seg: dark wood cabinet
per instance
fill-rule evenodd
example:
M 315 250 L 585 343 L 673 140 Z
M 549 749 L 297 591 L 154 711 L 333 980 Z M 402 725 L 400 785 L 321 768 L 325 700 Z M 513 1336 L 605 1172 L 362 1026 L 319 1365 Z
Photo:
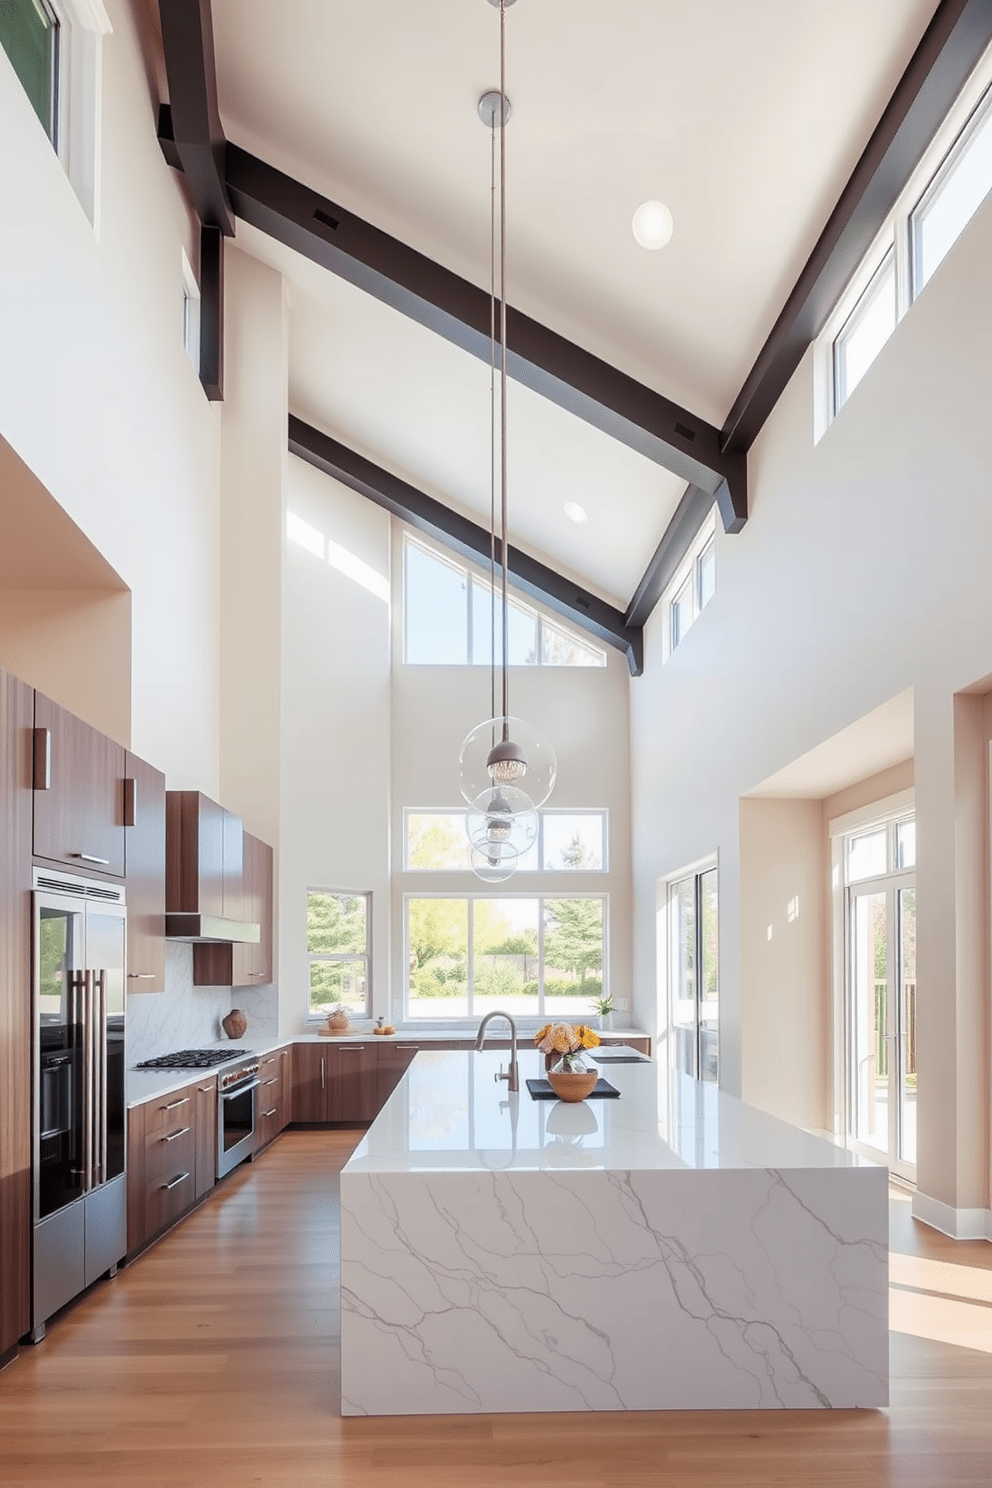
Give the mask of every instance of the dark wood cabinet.
M 217 1140 L 216 1107 L 216 1078 L 199 1081 L 130 1109 L 128 1115 L 128 1256 L 133 1256 L 190 1210 L 213 1187 L 215 1180 Z
M 32 688 L 0 670 L 0 1363 L 16 1349 L 18 1339 L 30 1328 L 31 1146 L 31 974 L 30 955 L 34 697 Z
M 353 1122 L 364 1123 L 373 1121 L 378 1110 L 377 1087 L 378 1047 L 373 1040 L 368 1043 L 344 1042 L 334 1045 L 327 1050 L 327 1121 Z
M 327 1051 L 322 1044 L 299 1043 L 294 1046 L 292 1060 L 292 1121 L 307 1124 L 327 1122 Z
M 238 918 L 259 925 L 260 941 L 193 945 L 193 985 L 204 986 L 260 987 L 273 981 L 273 849 L 247 832 L 243 834 L 241 910 Z M 225 903 L 234 903 L 233 889 Z
M 421 1047 L 426 1047 L 415 1042 L 393 1043 L 383 1042 L 377 1049 L 377 1110 L 381 1109 L 400 1081 Z
M 80 871 L 123 877 L 125 869 L 124 803 L 125 749 L 37 692 L 34 707 L 34 802 L 33 855 Z
M 165 991 L 165 854 L 166 848 L 165 775 L 134 755 L 126 753 L 124 788 L 125 862 L 127 913 L 127 988 L 129 993 Z
M 284 1128 L 291 1118 L 292 1100 L 292 1066 L 291 1051 L 286 1048 L 261 1057 L 259 1071 L 258 1134 L 256 1153 L 268 1145 Z
M 204 915 L 218 918 L 225 916 L 225 809 L 201 793 L 189 791 L 168 791 L 166 797 L 166 899 L 167 913 Z M 240 910 L 240 879 L 237 898 Z M 240 852 L 237 868 L 240 876 Z
M 205 1083 L 197 1083 L 195 1102 L 195 1199 L 200 1200 L 215 1186 L 218 1144 L 217 1081 L 214 1077 Z

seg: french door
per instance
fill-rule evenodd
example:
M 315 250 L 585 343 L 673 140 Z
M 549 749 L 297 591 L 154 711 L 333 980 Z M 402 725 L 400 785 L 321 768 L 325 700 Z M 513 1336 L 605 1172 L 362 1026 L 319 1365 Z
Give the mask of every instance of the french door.
M 911 819 L 886 823 L 846 839 L 846 888 L 847 972 L 846 979 L 847 1137 L 851 1147 L 890 1166 L 899 1175 L 915 1181 L 916 1166 L 916 938 L 915 827 Z
M 702 1081 L 715 1084 L 719 1083 L 719 976 L 718 869 L 714 867 L 670 883 L 667 890 L 670 1020 L 674 1038 L 673 1059 L 676 1068 Z

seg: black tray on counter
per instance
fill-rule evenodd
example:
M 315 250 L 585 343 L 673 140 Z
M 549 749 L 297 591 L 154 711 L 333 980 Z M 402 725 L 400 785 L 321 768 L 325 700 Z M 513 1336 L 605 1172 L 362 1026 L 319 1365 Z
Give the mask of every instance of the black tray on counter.
M 526 1084 L 531 1097 L 536 1100 L 546 1100 L 559 1098 L 547 1079 L 541 1078 L 526 1078 Z M 619 1098 L 620 1093 L 614 1086 L 601 1077 L 594 1088 L 585 1099 L 606 1098 Z

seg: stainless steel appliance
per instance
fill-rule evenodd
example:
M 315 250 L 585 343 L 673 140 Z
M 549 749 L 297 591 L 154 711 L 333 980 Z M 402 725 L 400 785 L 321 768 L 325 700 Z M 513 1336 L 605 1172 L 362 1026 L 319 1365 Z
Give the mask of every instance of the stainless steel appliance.
M 254 1151 L 258 1117 L 259 1061 L 253 1058 L 233 1069 L 220 1074 L 218 1080 L 218 1134 L 217 1177 L 223 1177 Z
M 32 1341 L 43 1338 L 47 1319 L 100 1276 L 113 1273 L 126 1251 L 125 951 L 126 915 L 123 886 L 35 869 L 33 899 L 33 1010 L 34 1016 Z
M 142 1062 L 136 1067 L 140 1069 L 166 1069 L 203 1068 L 231 1064 L 232 1068 L 221 1071 L 218 1077 L 218 1128 L 216 1173 L 218 1178 L 223 1177 L 254 1151 L 258 1115 L 259 1061 L 255 1053 L 242 1049 L 223 1048 L 179 1051 Z

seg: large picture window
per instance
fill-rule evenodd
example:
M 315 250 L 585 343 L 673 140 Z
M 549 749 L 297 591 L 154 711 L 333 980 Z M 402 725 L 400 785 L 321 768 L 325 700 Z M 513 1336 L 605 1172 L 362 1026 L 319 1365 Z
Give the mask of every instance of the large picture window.
M 408 976 L 405 1015 L 410 1020 L 476 1018 L 500 1007 L 517 1017 L 592 1018 L 593 999 L 603 995 L 606 958 L 606 899 L 601 896 L 544 897 L 429 896 L 406 899 L 406 924 Z
M 371 1010 L 370 947 L 371 895 L 367 893 L 350 893 L 319 889 L 308 889 L 307 898 L 308 1018 L 321 1021 L 334 1004 L 342 1002 L 353 1016 L 368 1016 Z

